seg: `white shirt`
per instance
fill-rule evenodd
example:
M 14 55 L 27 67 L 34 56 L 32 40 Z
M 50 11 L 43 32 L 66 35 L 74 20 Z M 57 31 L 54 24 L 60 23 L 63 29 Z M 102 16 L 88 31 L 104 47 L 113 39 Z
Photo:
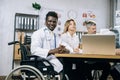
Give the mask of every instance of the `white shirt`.
M 68 44 L 70 47 L 71 48 L 69 48 L 71 53 L 72 53 L 74 48 L 78 48 L 79 44 L 79 39 L 77 35 L 75 33 L 72 37 L 69 32 L 67 32 L 61 35 L 61 40 Z
M 40 29 L 34 32 L 32 36 L 31 37 L 31 51 L 33 55 L 35 55 L 45 58 L 49 60 L 53 66 L 55 71 L 59 73 L 63 68 L 63 66 L 61 62 L 53 55 L 48 56 L 48 54 L 49 50 L 55 48 L 55 46 L 58 47 L 61 42 L 60 38 L 58 37 L 60 36 L 56 36 L 56 38 L 53 34 L 55 33 L 51 34 L 49 33 L 51 32 L 46 26 L 44 27 L 43 27 Z

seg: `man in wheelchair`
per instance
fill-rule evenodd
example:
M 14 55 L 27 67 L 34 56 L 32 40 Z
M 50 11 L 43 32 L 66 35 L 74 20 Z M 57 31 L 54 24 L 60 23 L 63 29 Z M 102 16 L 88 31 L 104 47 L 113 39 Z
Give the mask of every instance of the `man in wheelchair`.
M 69 53 L 69 45 L 68 47 L 66 43 L 61 41 L 60 38 L 61 37 L 57 35 L 53 32 L 57 25 L 58 20 L 58 16 L 56 12 L 52 11 L 51 11 L 47 13 L 45 20 L 45 25 L 41 28 L 39 30 L 35 31 L 31 37 L 31 54 L 34 55 L 41 57 L 47 60 L 51 63 L 53 67 L 55 72 L 59 73 L 63 70 L 63 66 L 61 62 L 53 55 L 56 53 Z

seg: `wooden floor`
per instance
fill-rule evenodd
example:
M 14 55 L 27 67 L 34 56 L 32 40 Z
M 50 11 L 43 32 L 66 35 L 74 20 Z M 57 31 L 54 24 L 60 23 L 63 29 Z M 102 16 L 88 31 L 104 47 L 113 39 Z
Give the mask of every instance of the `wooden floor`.
M 5 76 L 0 76 L 0 80 L 5 80 Z
M 5 80 L 5 76 L 0 76 L 0 80 Z M 109 75 L 107 79 L 108 80 L 113 80 L 111 76 Z M 99 79 L 98 78 L 98 80 L 99 80 Z
M 110 74 L 107 79 L 108 80 L 113 80 L 112 76 Z

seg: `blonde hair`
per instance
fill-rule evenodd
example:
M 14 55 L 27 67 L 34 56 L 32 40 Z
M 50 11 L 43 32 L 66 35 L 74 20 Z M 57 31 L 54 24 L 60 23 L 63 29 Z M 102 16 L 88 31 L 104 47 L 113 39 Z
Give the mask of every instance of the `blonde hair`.
M 63 33 L 66 33 L 67 32 L 70 25 L 70 22 L 73 21 L 75 26 L 76 26 L 76 24 L 74 20 L 72 19 L 68 20 L 67 20 L 64 25 L 64 29 Z

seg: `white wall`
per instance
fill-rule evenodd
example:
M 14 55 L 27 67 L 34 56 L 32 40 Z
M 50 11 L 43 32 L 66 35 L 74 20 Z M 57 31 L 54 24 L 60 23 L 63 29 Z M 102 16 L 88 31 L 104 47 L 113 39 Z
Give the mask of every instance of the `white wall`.
M 120 0 L 117 0 L 117 10 L 120 10 Z
M 64 12 L 64 17 L 62 21 L 63 21 L 64 24 L 64 21 L 68 19 L 67 14 L 68 11 L 72 9 L 78 12 L 78 17 L 76 19 L 77 24 L 77 29 L 83 29 L 83 27 L 81 27 L 79 16 L 80 11 L 86 9 L 95 10 L 97 14 L 97 18 L 98 32 L 100 28 L 106 28 L 104 27 L 109 26 L 110 15 L 109 12 L 110 12 L 109 5 L 109 0 L 0 0 L 0 32 L 0 60 L 0 75 L 6 75 L 10 72 L 12 68 L 13 50 L 13 46 L 8 46 L 7 43 L 13 40 L 14 30 L 14 16 L 16 12 L 23 13 L 38 14 L 38 12 L 32 8 L 32 3 L 36 2 L 35 1 L 41 4 L 42 8 L 40 12 L 40 19 L 45 19 L 41 16 L 44 9 L 51 10 L 57 10 L 61 12 Z M 42 24 L 43 22 L 41 21 L 40 23 Z

